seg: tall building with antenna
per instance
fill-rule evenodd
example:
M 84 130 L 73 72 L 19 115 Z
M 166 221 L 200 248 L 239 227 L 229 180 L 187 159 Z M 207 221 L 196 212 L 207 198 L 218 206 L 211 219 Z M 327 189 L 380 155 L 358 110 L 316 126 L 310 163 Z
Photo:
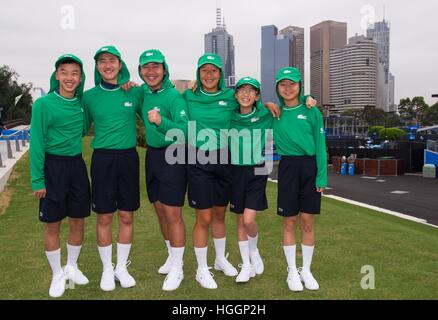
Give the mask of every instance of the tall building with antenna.
M 394 111 L 394 97 L 395 77 L 390 72 L 390 24 L 384 17 L 383 21 L 376 22 L 367 29 L 367 37 L 377 43 L 378 49 L 378 61 L 381 66 L 380 67 L 383 74 L 379 76 L 379 84 L 380 92 L 378 102 L 381 108 L 386 111 Z
M 221 13 L 221 9 L 219 5 L 216 10 L 216 27 L 209 33 L 204 35 L 205 53 L 214 53 L 218 54 L 221 58 L 223 63 L 223 69 L 226 83 L 228 87 L 233 87 L 235 84 L 235 73 L 234 50 L 233 36 L 229 34 L 227 30 L 226 31 L 225 19 L 222 20 Z

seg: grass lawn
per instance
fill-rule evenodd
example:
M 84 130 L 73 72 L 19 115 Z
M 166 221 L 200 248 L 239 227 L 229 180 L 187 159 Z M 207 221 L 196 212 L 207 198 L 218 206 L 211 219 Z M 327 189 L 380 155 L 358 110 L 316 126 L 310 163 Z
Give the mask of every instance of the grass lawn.
M 76 286 L 74 290 L 66 290 L 63 299 L 259 299 L 267 300 L 310 299 L 438 299 L 438 281 L 436 275 L 438 268 L 438 229 L 328 199 L 323 200 L 323 213 L 317 219 L 316 230 L 317 242 L 312 268 L 321 288 L 316 292 L 294 293 L 288 290 L 286 282 L 286 264 L 281 244 L 282 234 L 282 220 L 275 214 L 276 194 L 276 185 L 269 182 L 267 191 L 270 209 L 258 216 L 260 239 L 259 245 L 261 254 L 265 262 L 265 273 L 246 284 L 235 284 L 234 279 L 214 271 L 219 288 L 215 290 L 202 289 L 195 280 L 196 264 L 191 238 L 191 233 L 194 222 L 193 210 L 186 206 L 183 210 L 187 228 L 187 247 L 184 262 L 185 278 L 179 289 L 169 293 L 161 290 L 164 276 L 158 274 L 157 269 L 164 261 L 167 255 L 155 214 L 146 198 L 144 176 L 144 150 L 139 149 L 141 164 L 141 187 L 142 201 L 140 210 L 136 213 L 134 241 L 130 258 L 132 262 L 129 268 L 138 285 L 130 289 L 120 289 L 118 282 L 115 292 L 102 292 L 99 287 L 101 267 L 95 240 L 95 214 L 87 219 L 85 241 L 79 261 L 80 269 L 91 279 L 88 286 Z M 43 226 L 38 220 L 38 202 L 32 195 L 30 185 L 29 158 L 26 154 L 15 167 L 16 179 L 9 184 L 12 197 L 8 208 L 0 217 L 0 299 L 49 299 L 48 290 L 51 279 L 50 269 L 45 258 L 42 237 Z M 235 218 L 232 213 L 227 213 L 227 247 L 230 254 L 229 258 L 236 267 L 240 260 L 236 236 Z M 373 266 L 375 271 L 375 290 L 365 290 L 361 288 L 361 268 L 365 265 Z M 67 224 L 62 227 L 62 262 L 66 261 Z M 89 147 L 90 139 L 86 138 L 84 142 L 84 155 L 86 162 L 90 163 L 91 151 Z M 209 245 L 209 262 L 211 266 L 214 258 L 213 244 Z M 297 265 L 301 266 L 301 257 L 298 253 Z M 118 223 L 114 223 L 114 240 Z M 113 248 L 115 262 L 115 246 Z

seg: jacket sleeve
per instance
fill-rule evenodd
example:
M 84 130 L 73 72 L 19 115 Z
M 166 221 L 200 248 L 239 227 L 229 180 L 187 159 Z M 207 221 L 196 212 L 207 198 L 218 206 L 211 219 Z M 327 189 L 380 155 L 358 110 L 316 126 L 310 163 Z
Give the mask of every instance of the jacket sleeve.
M 313 133 L 315 142 L 316 152 L 317 169 L 316 186 L 318 188 L 327 188 L 327 162 L 326 143 L 326 139 L 322 115 L 318 108 L 314 107 L 312 110 L 314 115 L 313 128 Z
M 88 132 L 90 129 L 91 125 L 93 121 L 91 113 L 89 107 L 89 103 L 86 101 L 88 101 L 84 96 L 82 99 L 82 107 L 84 111 L 84 119 L 83 136 L 85 136 Z
M 31 128 L 30 157 L 31 184 L 34 191 L 40 190 L 45 188 L 45 177 L 44 172 L 46 141 L 47 131 L 48 127 L 47 110 L 44 109 L 44 105 L 40 100 L 36 100 L 32 107 Z
M 162 120 L 160 126 L 157 127 L 159 131 L 165 135 L 171 129 L 175 128 L 181 130 L 184 134 L 184 136 L 187 136 L 188 126 L 188 115 L 187 106 L 186 102 L 181 95 L 178 94 L 178 96 L 172 100 L 170 108 L 171 108 L 170 113 L 170 119 L 162 115 Z

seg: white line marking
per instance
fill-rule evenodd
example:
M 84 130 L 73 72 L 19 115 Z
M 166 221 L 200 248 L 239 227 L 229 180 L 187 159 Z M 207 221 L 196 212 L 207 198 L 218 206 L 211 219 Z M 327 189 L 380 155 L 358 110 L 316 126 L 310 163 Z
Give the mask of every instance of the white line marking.
M 411 193 L 408 191 L 401 191 L 398 190 L 390 192 L 391 194 L 395 194 L 402 195 Z
M 418 218 L 408 215 L 393 211 L 374 206 L 348 199 L 332 195 L 324 195 L 325 197 L 351 204 L 361 207 L 369 209 L 383 213 L 398 217 L 403 219 L 408 220 L 419 223 L 438 228 L 438 226 L 427 223 L 427 220 Z
M 408 220 L 436 228 L 438 228 L 438 226 L 433 224 L 427 223 L 427 220 L 418 218 L 397 212 L 381 208 L 363 203 L 348 199 L 332 195 L 327 195 L 323 194 L 324 197 L 328 198 L 347 203 L 361 207 L 362 207 L 376 211 L 398 217 L 402 219 Z M 277 182 L 279 181 L 268 178 L 268 181 L 275 183 L 279 183 Z

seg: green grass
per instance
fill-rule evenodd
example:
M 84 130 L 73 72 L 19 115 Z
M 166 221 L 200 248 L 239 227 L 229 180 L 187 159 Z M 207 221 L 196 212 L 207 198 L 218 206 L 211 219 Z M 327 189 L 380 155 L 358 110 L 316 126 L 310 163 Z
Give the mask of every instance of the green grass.
M 282 234 L 282 220 L 274 212 L 276 200 L 276 185 L 269 183 L 267 191 L 270 209 L 258 216 L 260 239 L 260 250 L 265 263 L 265 273 L 246 284 L 236 284 L 233 279 L 214 271 L 219 288 L 215 290 L 202 289 L 195 280 L 196 263 L 191 238 L 194 216 L 193 210 L 185 206 L 184 213 L 187 229 L 187 247 L 184 262 L 185 278 L 179 289 L 171 293 L 160 290 L 165 276 L 158 275 L 157 269 L 164 261 L 167 254 L 152 207 L 146 199 L 144 179 L 144 150 L 139 150 L 141 161 L 141 190 L 142 198 L 141 209 L 136 213 L 134 242 L 130 258 L 132 262 L 130 269 L 137 281 L 137 287 L 122 290 L 118 285 L 115 291 L 106 293 L 99 289 L 101 265 L 95 241 L 95 214 L 87 219 L 85 241 L 79 261 L 80 267 L 90 280 L 89 285 L 66 291 L 62 299 L 261 299 L 265 300 L 290 299 L 438 299 L 438 282 L 435 274 L 438 269 L 438 229 L 328 199 L 323 200 L 322 215 L 317 218 L 316 229 L 317 242 L 312 268 L 321 288 L 316 292 L 294 293 L 288 290 L 286 282 L 286 265 L 281 244 Z M 19 177 L 8 186 L 14 192 L 9 207 L 0 217 L 0 299 L 48 299 L 48 289 L 51 278 L 50 270 L 44 254 L 42 236 L 43 224 L 38 221 L 38 201 L 33 197 L 30 187 L 29 160 L 27 155 L 20 160 L 15 169 Z M 231 261 L 235 266 L 241 261 L 236 238 L 235 216 L 227 212 L 227 246 Z M 363 290 L 360 285 L 363 276 L 360 272 L 363 265 L 372 265 L 375 270 L 375 290 Z M 66 257 L 67 224 L 62 227 L 62 254 L 65 263 Z M 91 151 L 88 145 L 90 141 L 87 137 L 84 141 L 84 155 L 86 162 L 90 163 Z M 213 264 L 214 250 L 210 242 L 209 263 Z M 114 240 L 118 226 L 114 222 Z M 301 266 L 300 255 L 297 261 Z

